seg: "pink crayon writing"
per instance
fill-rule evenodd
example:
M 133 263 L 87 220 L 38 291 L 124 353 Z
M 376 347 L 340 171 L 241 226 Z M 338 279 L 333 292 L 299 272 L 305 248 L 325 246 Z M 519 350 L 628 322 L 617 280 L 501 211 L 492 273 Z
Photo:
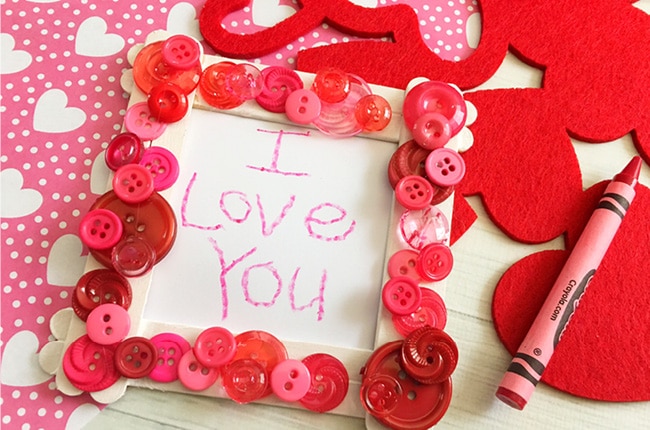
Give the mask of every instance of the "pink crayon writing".
M 549 294 L 506 372 L 496 392 L 496 397 L 515 409 L 523 409 L 530 398 L 563 333 L 588 285 L 611 243 L 635 195 L 635 189 L 641 166 L 641 159 L 637 155 L 628 164 L 609 184 L 559 275 Z

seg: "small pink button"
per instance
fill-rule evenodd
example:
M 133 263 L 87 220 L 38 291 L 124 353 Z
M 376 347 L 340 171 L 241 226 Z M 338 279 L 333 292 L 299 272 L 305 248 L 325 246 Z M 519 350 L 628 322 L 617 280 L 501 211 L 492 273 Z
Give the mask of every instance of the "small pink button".
M 256 98 L 262 91 L 263 87 L 263 79 L 260 70 L 252 64 L 242 63 L 243 64 L 238 64 L 231 68 L 227 76 L 227 80 L 226 84 L 230 91 L 238 97 L 244 100 L 248 100 Z
M 127 109 L 124 119 L 127 130 L 135 134 L 143 140 L 153 140 L 161 136 L 164 132 L 166 130 L 167 124 L 156 120 L 149 108 L 147 102 L 141 102 L 133 105 Z
M 451 127 L 451 135 L 453 136 L 458 133 L 465 123 L 467 115 L 467 108 L 462 95 L 455 89 L 446 83 L 437 81 L 427 81 L 419 84 L 409 91 L 404 99 L 403 112 L 404 120 L 408 128 L 412 130 L 416 120 L 426 113 L 440 113 L 446 117 Z
M 92 249 L 96 249 L 100 250 L 110 248 L 120 241 L 123 231 L 123 225 L 121 220 L 118 215 L 111 211 L 106 209 L 96 209 L 88 212 L 81 221 L 79 229 L 80 238 L 85 245 Z
M 447 144 L 451 137 L 451 127 L 446 117 L 439 113 L 425 113 L 417 119 L 411 131 L 414 139 L 420 146 L 426 149 L 432 150 L 443 147 Z
M 195 40 L 188 36 L 179 34 L 169 37 L 162 45 L 162 56 L 165 63 L 174 68 L 182 70 L 188 70 L 194 67 L 199 62 L 201 50 L 199 45 Z
M 407 315 L 415 311 L 419 308 L 422 296 L 420 288 L 416 281 L 408 277 L 402 276 L 391 278 L 384 286 L 382 292 L 382 301 L 385 307 L 394 315 Z
M 422 279 L 416 269 L 416 264 L 419 253 L 413 250 L 404 249 L 396 252 L 390 258 L 387 265 L 387 270 L 390 277 L 393 278 L 400 276 L 405 276 L 410 278 L 417 282 Z
M 114 175 L 112 182 L 113 189 L 120 200 L 132 204 L 140 203 L 148 199 L 154 191 L 154 180 L 149 170 L 138 164 L 128 164 L 119 168 Z
M 105 161 L 108 167 L 114 171 L 127 164 L 139 162 L 144 152 L 144 146 L 140 138 L 133 133 L 126 132 L 119 134 L 112 139 L 107 148 L 105 154 Z
M 113 249 L 111 255 L 111 261 L 114 268 L 117 272 L 127 277 L 135 277 L 140 276 L 148 272 L 156 262 L 156 251 L 147 240 L 139 236 L 128 236 L 117 243 Z
M 408 175 L 399 180 L 395 187 L 395 195 L 396 199 L 401 205 L 407 209 L 416 210 L 423 209 L 429 206 L 433 197 L 434 193 L 433 187 L 429 181 L 421 176 L 417 175 Z
M 403 240 L 407 244 L 412 248 L 418 250 L 431 243 L 442 243 L 448 240 L 450 232 L 449 222 L 443 212 L 435 206 L 431 206 L 422 210 L 405 210 L 399 221 L 399 230 Z
M 438 244 L 434 243 L 426 246 L 420 251 L 420 254 L 417 260 L 416 268 L 419 274 L 424 278 L 433 281 L 440 281 L 446 278 L 451 272 L 453 265 L 453 256 L 449 247 L 443 244 Z
M 182 356 L 191 349 L 189 342 L 179 335 L 174 333 L 161 333 L 150 339 L 158 351 L 158 359 L 156 365 L 149 375 L 150 379 L 159 382 L 172 382 L 178 379 L 178 365 Z
M 321 109 L 321 102 L 317 95 L 311 91 L 304 89 L 298 89 L 290 94 L 287 98 L 285 106 L 285 112 L 287 116 L 292 122 L 303 125 L 312 123 L 320 115 Z
M 294 70 L 280 66 L 270 66 L 262 70 L 263 86 L 261 93 L 256 98 L 257 103 L 266 110 L 277 113 L 284 113 L 286 101 L 289 95 L 294 91 L 299 89 L 303 89 L 304 84 L 299 76 Z
M 311 378 L 310 373 L 306 365 L 300 361 L 292 359 L 288 359 L 283 361 L 276 365 L 271 374 L 271 386 L 275 394 L 281 399 L 288 402 L 298 401 L 304 397 L 309 390 L 311 383 Z
M 182 384 L 187 388 L 193 391 L 202 391 L 213 385 L 217 380 L 220 372 L 215 368 L 209 368 L 202 365 L 196 358 L 192 350 L 188 350 L 181 358 L 178 365 L 178 377 Z
M 201 332 L 196 339 L 193 349 L 195 356 L 200 363 L 207 367 L 214 368 L 223 366 L 230 362 L 234 356 L 236 351 L 236 343 L 235 338 L 229 330 L 221 327 L 211 327 Z
M 452 186 L 460 183 L 465 174 L 466 167 L 462 156 L 457 152 L 449 148 L 439 148 L 430 153 L 425 162 L 425 170 L 429 179 L 435 184 L 444 187 Z
M 145 151 L 139 164 L 148 170 L 153 178 L 153 183 L 155 191 L 161 191 L 170 188 L 176 181 L 179 175 L 180 170 L 178 160 L 172 152 L 163 147 L 157 146 L 152 146 Z
M 130 327 L 130 317 L 127 310 L 120 306 L 112 303 L 107 303 L 99 306 L 91 311 L 86 322 L 87 333 L 91 340 L 101 345 L 110 345 L 115 344 L 123 340 L 128 334 Z

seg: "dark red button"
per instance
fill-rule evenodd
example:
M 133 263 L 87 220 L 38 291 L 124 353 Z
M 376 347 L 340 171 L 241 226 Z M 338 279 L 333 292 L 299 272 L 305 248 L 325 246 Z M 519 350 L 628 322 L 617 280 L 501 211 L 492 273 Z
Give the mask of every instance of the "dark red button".
M 389 181 L 394 189 L 399 180 L 404 177 L 410 175 L 415 175 L 425 177 L 425 172 L 424 163 L 430 151 L 420 147 L 415 141 L 411 140 L 399 146 L 392 156 L 389 162 Z
M 114 384 L 121 376 L 115 366 L 114 361 L 115 345 L 101 345 L 94 342 L 86 335 L 84 335 L 79 338 L 70 344 L 65 353 L 62 362 L 62 366 L 65 374 L 69 381 L 78 389 L 87 392 L 94 392 L 103 390 Z
M 229 397 L 237 403 L 244 404 L 257 400 L 268 395 L 272 392 L 269 381 L 270 374 L 264 365 L 254 359 L 248 358 L 236 359 L 223 368 L 222 373 L 223 387 Z
M 449 335 L 443 331 L 429 326 L 425 326 L 411 333 L 404 341 L 401 352 L 402 365 L 407 374 L 417 381 L 423 384 L 435 384 L 440 383 L 450 378 L 458 363 L 458 352 L 457 345 Z
M 126 339 L 119 344 L 115 351 L 115 365 L 120 374 L 128 378 L 141 378 L 149 375 L 156 365 L 158 356 L 155 345 L 148 339 L 143 337 L 132 337 Z
M 445 279 L 451 272 L 453 265 L 453 256 L 449 246 L 442 244 L 438 244 L 434 243 L 426 246 L 420 251 L 420 254 L 417 260 L 416 268 L 418 272 L 423 278 L 436 282 Z
M 300 77 L 295 71 L 285 67 L 277 66 L 271 66 L 262 70 L 263 86 L 262 92 L 256 97 L 256 101 L 261 107 L 270 112 L 281 113 L 285 113 L 285 104 L 288 97 L 292 92 L 299 89 L 303 89 L 304 85 Z
M 156 263 L 166 256 L 173 244 L 176 236 L 177 226 L 174 212 L 165 199 L 155 192 L 151 195 L 149 199 L 139 204 L 129 204 L 120 200 L 112 190 L 98 198 L 90 209 L 102 208 L 110 210 L 118 215 L 122 221 L 124 227 L 123 238 L 134 236 L 141 237 L 156 251 Z M 112 250 L 91 250 L 92 255 L 103 265 L 109 268 L 113 267 L 112 258 Z
M 129 236 L 121 240 L 113 249 L 111 259 L 114 269 L 123 275 L 129 277 L 135 277 L 143 275 L 153 268 L 156 261 L 156 254 L 155 250 L 147 240 L 138 236 Z
M 235 108 L 243 103 L 245 99 L 234 93 L 232 89 L 228 87 L 228 77 L 235 66 L 235 63 L 223 61 L 209 66 L 203 71 L 199 85 L 199 92 L 202 98 L 211 106 L 224 110 Z
M 113 270 L 107 269 L 97 269 L 86 273 L 78 280 L 72 298 L 72 306 L 75 313 L 81 319 L 85 321 L 92 310 L 103 304 L 111 303 L 119 305 L 125 309 L 129 309 L 132 299 L 132 291 L 128 280 L 123 276 Z
M 154 118 L 158 121 L 168 123 L 173 123 L 178 121 L 185 116 L 189 108 L 189 104 L 188 99 L 182 88 L 175 84 L 170 82 L 164 82 L 153 87 L 148 95 L 147 103 L 150 111 Z
M 434 194 L 434 190 L 433 187 L 429 181 L 421 176 L 415 175 L 409 175 L 401 178 L 395 187 L 395 195 L 396 199 L 401 205 L 407 209 L 416 210 L 423 209 L 430 205 Z
M 350 80 L 347 74 L 340 70 L 333 68 L 327 68 L 316 73 L 311 89 L 323 101 L 327 103 L 337 103 L 343 101 L 347 96 L 350 91 Z
M 321 413 L 329 411 L 335 408 L 343 401 L 347 394 L 349 385 L 349 376 L 345 367 L 341 361 L 330 355 L 322 353 L 318 353 L 305 357 L 302 361 L 309 370 L 311 377 L 311 385 L 309 390 L 305 396 L 300 400 L 301 405 L 310 410 Z
M 384 286 L 382 290 L 382 301 L 385 307 L 394 315 L 408 315 L 415 311 L 420 307 L 421 297 L 421 291 L 416 281 L 406 276 L 399 276 L 390 279 Z
M 190 93 L 198 86 L 201 73 L 201 64 L 199 63 L 189 69 L 185 70 L 171 66 L 165 63 L 162 52 L 163 41 L 159 41 L 143 47 L 136 57 L 133 66 L 133 76 L 136 84 L 145 94 L 149 94 L 153 87 L 165 82 L 171 82 L 179 86 L 186 95 Z
M 126 164 L 137 163 L 139 162 L 144 152 L 144 146 L 141 139 L 136 134 L 128 132 L 124 132 L 119 134 L 112 139 L 107 148 L 105 154 L 105 161 L 107 165 L 111 170 L 115 171 Z
M 434 327 L 443 330 L 447 320 L 447 310 L 443 300 L 436 292 L 428 288 L 421 288 L 422 296 L 420 304 L 420 308 L 411 314 L 402 316 L 393 315 L 392 319 L 394 327 L 399 334 L 405 337 L 417 329 L 426 326 Z

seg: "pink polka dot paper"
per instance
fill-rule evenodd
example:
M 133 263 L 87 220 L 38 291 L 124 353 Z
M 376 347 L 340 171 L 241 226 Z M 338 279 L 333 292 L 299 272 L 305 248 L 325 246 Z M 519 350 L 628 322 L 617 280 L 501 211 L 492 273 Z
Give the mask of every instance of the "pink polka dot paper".
M 2 84 L 1 119 L 1 206 L 2 312 L 1 316 L 2 380 L 0 423 L 3 429 L 80 428 L 103 408 L 86 394 L 76 397 L 63 396 L 56 389 L 52 377 L 40 368 L 37 358 L 41 348 L 52 339 L 49 322 L 54 313 L 70 306 L 70 293 L 82 273 L 87 252 L 78 236 L 78 224 L 96 197 L 105 191 L 108 173 L 102 154 L 112 137 L 121 130 L 127 99 L 120 86 L 120 76 L 127 67 L 126 54 L 132 44 L 143 42 L 147 34 L 156 29 L 188 34 L 202 41 L 196 19 L 204 0 L 156 0 L 149 2 L 94 0 L 66 1 L 34 1 L 0 0 L 2 8 L 0 43 Z M 373 8 L 401 2 L 411 5 L 418 12 L 423 40 L 440 58 L 456 61 L 466 58 L 475 46 L 474 22 L 478 19 L 478 3 L 464 0 L 440 1 L 354 0 L 359 5 Z M 248 7 L 229 16 L 223 24 L 231 32 L 251 33 L 272 25 L 294 13 L 298 7 L 295 1 L 268 2 L 252 0 Z M 355 38 L 336 31 L 324 24 L 273 54 L 249 60 L 259 63 L 293 67 L 297 51 L 324 44 L 342 43 Z

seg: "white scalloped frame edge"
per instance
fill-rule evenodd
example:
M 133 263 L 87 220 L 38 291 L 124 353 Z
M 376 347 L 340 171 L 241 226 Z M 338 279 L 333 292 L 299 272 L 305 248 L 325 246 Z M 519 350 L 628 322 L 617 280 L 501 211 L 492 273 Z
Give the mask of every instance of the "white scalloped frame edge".
M 375 427 L 379 423 L 367 416 L 360 402 L 361 369 L 373 351 L 287 341 L 281 339 L 285 345 L 290 357 L 300 359 L 317 352 L 332 354 L 343 362 L 350 376 L 349 390 L 343 402 L 330 413 L 356 417 L 366 417 L 367 427 Z M 58 390 L 67 395 L 74 396 L 82 394 L 66 377 L 61 364 L 64 352 L 71 343 L 86 333 L 86 324 L 76 316 L 71 308 L 64 308 L 52 316 L 50 326 L 54 340 L 43 347 L 39 356 L 41 367 L 47 372 L 55 376 L 55 382 Z M 198 334 L 206 327 L 194 327 L 174 325 L 161 321 L 150 321 L 142 317 L 155 266 L 150 273 L 137 278 L 129 278 L 133 292 L 133 300 L 129 312 L 131 319 L 131 327 L 127 337 L 140 336 L 150 338 L 160 332 L 173 332 L 185 337 L 192 345 Z M 128 386 L 140 387 L 220 398 L 229 398 L 218 382 L 206 390 L 199 392 L 187 390 L 179 381 L 168 383 L 158 383 L 148 378 L 130 379 L 122 377 L 109 388 L 90 394 L 95 401 L 105 404 L 111 403 L 122 397 Z M 390 104 L 393 110 L 392 120 L 384 130 L 363 136 L 369 138 L 401 144 L 413 138 L 403 125 L 402 107 L 406 91 L 370 84 L 373 93 L 383 96 Z M 189 97 L 192 108 L 183 119 L 168 126 L 164 134 L 150 144 L 165 147 L 179 157 L 191 113 L 195 109 L 215 111 L 195 90 Z M 271 113 L 262 109 L 253 99 L 232 110 L 218 112 L 273 122 L 291 124 L 284 114 Z M 384 258 L 383 283 L 389 279 L 386 270 L 387 259 L 395 252 L 403 247 L 394 234 L 400 217 L 404 210 L 393 198 L 392 209 Z M 376 323 L 375 348 L 387 342 L 401 338 L 393 326 L 389 312 L 380 304 Z M 134 85 L 132 70 L 124 70 L 120 85 L 131 95 L 127 106 L 146 100 L 146 96 Z M 129 50 L 127 57 L 131 66 L 142 47 L 157 41 L 164 40 L 171 35 L 164 31 L 154 31 L 146 39 L 146 43 L 135 45 Z M 466 127 L 446 145 L 463 152 L 473 144 L 473 136 Z M 283 402 L 273 396 L 269 396 L 257 402 L 287 407 L 300 408 L 300 404 Z M 201 54 L 203 68 L 221 61 L 243 62 L 216 56 Z M 437 207 L 452 221 L 453 195 Z M 419 284 L 432 289 L 444 297 L 446 282 Z M 89 253 L 84 272 L 103 267 Z M 314 74 L 298 72 L 307 89 L 312 85 Z M 476 119 L 476 110 L 468 103 L 468 126 Z M 426 79 L 418 77 L 410 83 L 407 90 Z M 174 187 L 160 193 L 168 200 Z M 112 174 L 106 189 L 111 189 Z

